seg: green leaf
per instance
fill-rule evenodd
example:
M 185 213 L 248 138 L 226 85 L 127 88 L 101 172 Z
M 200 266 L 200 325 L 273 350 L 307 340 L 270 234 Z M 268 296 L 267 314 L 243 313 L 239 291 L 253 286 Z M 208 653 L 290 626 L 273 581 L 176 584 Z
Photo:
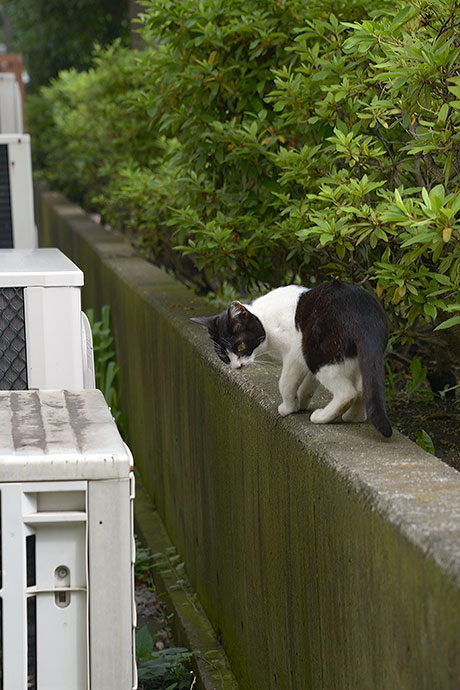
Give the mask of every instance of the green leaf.
M 422 195 L 422 197 L 427 207 L 431 209 L 431 200 L 429 195 L 428 192 L 424 186 L 421 191 Z
M 153 639 L 151 634 L 146 625 L 136 631 L 136 655 L 139 660 L 142 661 L 149 659 L 152 655 L 153 649 Z
M 416 438 L 416 443 L 424 450 L 434 455 L 435 455 L 435 451 L 434 444 L 429 434 L 425 430 L 421 429 L 421 430 L 417 431 Z
M 392 20 L 391 31 L 395 31 L 396 28 L 406 23 L 415 16 L 417 12 L 416 8 L 408 4 L 400 10 Z
M 437 315 L 437 311 L 436 307 L 432 304 L 428 303 L 425 303 L 423 307 L 424 314 L 429 317 L 433 319 L 435 319 Z
M 447 329 L 460 324 L 460 315 L 458 316 L 452 317 L 443 322 L 434 329 L 435 331 Z
M 442 285 L 446 286 L 450 286 L 451 282 L 449 277 L 443 274 L 437 273 L 436 273 L 432 275 L 434 275 L 437 281 L 438 282 Z
M 448 312 L 459 312 L 460 314 L 460 303 L 456 302 L 457 303 L 453 303 L 446 305 L 445 310 Z
M 407 393 L 409 397 L 415 393 L 423 384 L 425 380 L 427 375 L 427 371 L 426 367 L 423 367 L 420 359 L 415 355 L 411 362 L 410 366 L 411 378 L 407 384 Z
M 438 113 L 438 123 L 442 125 L 444 125 L 447 119 L 448 114 L 449 110 L 449 105 L 448 103 L 444 103 L 441 107 Z
M 334 239 L 333 235 L 325 233 L 324 233 L 322 234 L 321 234 L 319 239 L 321 246 L 324 246 L 328 244 Z
M 413 236 L 401 244 L 401 248 L 405 248 L 413 245 L 414 244 L 424 244 L 432 240 L 434 235 L 433 231 L 429 231 L 425 232 L 418 233 Z

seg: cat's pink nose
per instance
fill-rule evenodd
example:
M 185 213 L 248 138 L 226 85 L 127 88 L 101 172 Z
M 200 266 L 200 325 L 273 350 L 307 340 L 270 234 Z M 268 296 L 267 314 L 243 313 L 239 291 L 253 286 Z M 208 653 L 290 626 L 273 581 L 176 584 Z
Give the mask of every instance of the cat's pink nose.
M 244 367 L 244 364 L 243 363 L 239 363 L 236 365 L 236 369 L 240 369 Z

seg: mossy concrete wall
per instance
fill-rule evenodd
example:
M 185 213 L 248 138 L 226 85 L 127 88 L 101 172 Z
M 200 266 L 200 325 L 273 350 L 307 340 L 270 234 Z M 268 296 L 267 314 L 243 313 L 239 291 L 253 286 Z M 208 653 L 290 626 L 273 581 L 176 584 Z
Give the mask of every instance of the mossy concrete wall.
M 204 331 L 189 321 L 189 317 L 212 312 L 208 304 L 137 255 L 123 239 L 97 226 L 58 193 L 39 192 L 37 212 L 43 244 L 61 247 L 85 272 L 84 303 L 89 306 L 111 305 L 118 360 L 123 373 L 123 405 L 129 420 L 129 441 L 138 468 L 171 538 L 184 559 L 190 579 L 227 654 L 242 690 L 458 690 L 460 686 L 460 475 L 397 433 L 386 443 L 370 425 L 311 425 L 306 414 L 278 417 L 277 369 L 271 366 L 232 372 L 216 358 Z

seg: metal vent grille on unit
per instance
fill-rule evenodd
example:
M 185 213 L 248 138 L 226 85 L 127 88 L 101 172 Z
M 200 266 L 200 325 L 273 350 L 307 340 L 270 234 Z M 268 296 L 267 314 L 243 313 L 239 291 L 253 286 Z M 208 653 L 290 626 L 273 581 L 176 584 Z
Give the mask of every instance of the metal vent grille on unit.
M 5 287 L 0 289 L 0 390 L 24 390 L 28 388 L 27 375 L 24 305 L 24 295 L 23 288 Z
M 12 216 L 10 190 L 9 167 L 8 145 L 3 143 L 0 147 L 0 248 L 13 248 L 13 239 Z

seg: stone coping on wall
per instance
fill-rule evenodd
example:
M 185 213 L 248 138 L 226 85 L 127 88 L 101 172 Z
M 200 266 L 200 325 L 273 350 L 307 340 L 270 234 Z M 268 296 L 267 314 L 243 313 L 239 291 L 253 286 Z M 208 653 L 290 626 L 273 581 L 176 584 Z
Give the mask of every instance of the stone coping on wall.
M 137 255 L 124 238 L 93 223 L 87 215 L 56 192 L 38 191 L 37 216 L 43 244 L 59 246 L 85 273 L 87 307 L 111 303 L 128 404 L 127 416 L 138 414 L 128 408 L 137 399 L 133 390 L 144 382 L 126 382 L 128 366 L 136 374 L 123 333 L 125 290 L 143 303 L 130 328 L 144 328 L 151 333 L 152 345 L 163 358 L 165 367 L 171 366 L 171 395 L 185 395 L 186 413 L 176 412 L 181 424 L 175 428 L 175 401 L 167 400 L 169 385 L 158 373 L 150 373 L 150 366 L 164 366 L 146 363 L 145 379 L 151 375 L 162 397 L 155 401 L 156 415 L 175 438 L 173 449 L 160 429 L 154 441 L 161 457 L 155 470 L 156 451 L 133 436 L 129 440 L 143 480 L 172 538 L 184 556 L 189 575 L 214 626 L 218 626 L 235 673 L 244 688 L 303 690 L 314 688 L 357 690 L 451 689 L 460 687 L 460 474 L 397 432 L 386 441 L 368 424 L 312 425 L 305 412 L 282 418 L 278 415 L 277 368 L 268 366 L 238 371 L 230 370 L 215 357 L 205 331 L 190 322 L 190 317 L 213 312 L 209 304 Z M 261 544 L 259 561 L 266 557 L 267 542 L 256 517 L 273 520 L 270 503 L 285 507 L 290 517 L 281 519 L 290 529 L 301 509 L 305 511 L 300 540 L 314 540 L 319 582 L 303 591 L 297 570 L 289 586 L 296 588 L 319 631 L 305 633 L 305 664 L 298 659 L 300 647 L 295 640 L 279 640 L 280 656 L 293 652 L 292 660 L 278 659 L 267 632 L 261 630 L 261 646 L 245 632 L 252 619 L 238 597 L 233 602 L 235 621 L 222 593 L 223 583 L 215 583 L 203 565 L 207 557 L 219 564 L 218 574 L 234 560 L 239 564 L 234 584 L 247 596 L 254 584 L 244 565 L 250 544 Z M 383 560 L 378 569 L 366 563 L 366 591 L 352 592 L 364 581 L 360 574 L 320 563 L 321 554 L 338 555 L 344 540 L 343 553 L 371 561 L 388 548 L 388 573 Z M 390 606 L 377 606 L 375 625 L 359 612 L 347 633 L 334 630 L 342 608 L 357 606 L 362 600 L 369 609 L 384 586 L 386 596 L 400 588 Z M 201 555 L 206 536 L 202 533 L 203 508 L 196 499 L 205 495 L 213 517 L 228 533 L 228 541 L 235 552 L 227 557 L 219 549 L 219 534 L 209 541 L 210 553 Z M 184 420 L 193 418 L 199 405 L 206 405 L 207 397 L 215 402 L 215 415 L 203 408 L 203 436 L 183 430 Z M 324 660 L 340 643 L 343 648 L 336 662 L 343 665 L 342 671 L 329 671 Z M 239 510 L 247 511 L 260 533 L 256 541 L 246 533 L 248 519 L 239 523 Z M 247 495 L 226 497 L 224 482 L 239 481 L 238 491 L 252 491 L 252 503 Z M 384 644 L 391 647 L 400 630 L 408 652 L 386 654 Z M 227 466 L 240 447 L 245 459 L 237 481 L 235 471 Z M 268 574 L 261 589 L 266 596 L 280 591 L 280 584 Z M 273 561 L 286 567 L 286 554 L 293 548 L 291 539 L 289 548 L 274 547 Z M 185 484 L 182 476 L 192 470 L 201 472 L 201 487 Z M 214 479 L 219 506 L 224 502 L 232 520 L 226 521 L 212 501 Z M 400 624 L 392 619 L 397 602 L 407 601 L 407 610 Z M 256 593 L 253 614 L 260 629 L 264 624 L 263 604 L 259 605 Z M 264 671 L 253 655 L 260 654 L 269 671 L 257 684 Z M 335 518 L 328 521 L 321 499 L 329 504 Z M 241 619 L 241 642 L 236 637 L 236 618 Z M 289 495 L 281 497 L 280 481 L 289 487 Z M 259 580 L 269 567 L 267 561 L 259 566 Z M 305 685 L 289 678 L 289 666 Z M 130 434 L 140 430 L 137 420 L 130 424 Z M 225 463 L 215 456 L 221 442 Z M 315 573 L 304 562 L 298 572 Z M 149 311 L 155 312 L 153 326 L 147 320 Z M 404 571 L 411 574 L 413 587 L 404 578 Z M 356 663 L 352 645 L 361 650 Z M 279 629 L 287 625 L 281 611 Z M 327 591 L 334 601 L 321 600 Z M 240 428 L 246 438 L 235 440 Z M 303 489 L 308 507 L 301 506 Z M 375 669 L 382 663 L 382 680 Z M 248 458 L 252 448 L 258 461 Z M 370 629 L 377 639 L 369 642 Z M 258 512 L 252 512 L 254 502 L 258 502 Z M 182 506 L 173 506 L 176 495 Z M 223 480 L 217 473 L 230 473 Z M 302 620 L 292 623 L 302 629 Z M 392 557 L 402 560 L 396 567 Z

